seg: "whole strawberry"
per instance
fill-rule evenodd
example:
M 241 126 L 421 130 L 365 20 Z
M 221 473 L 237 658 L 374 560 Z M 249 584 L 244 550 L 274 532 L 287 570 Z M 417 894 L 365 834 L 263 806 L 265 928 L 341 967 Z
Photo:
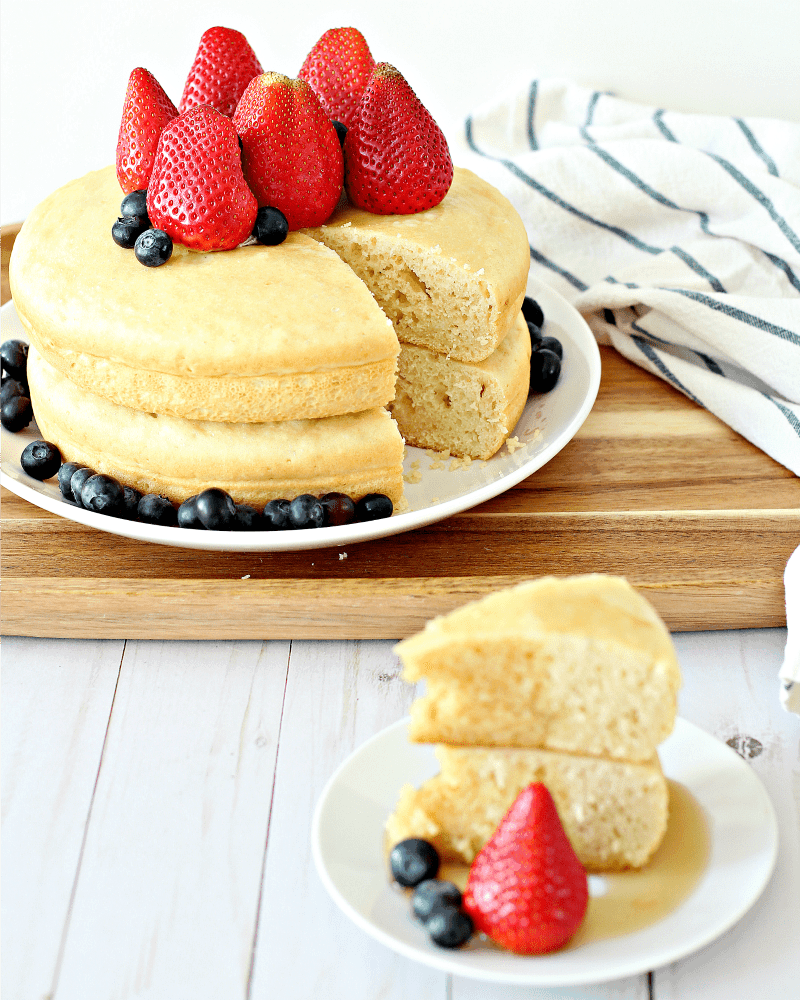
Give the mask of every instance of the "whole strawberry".
M 147 211 L 153 226 L 166 232 L 175 241 L 195 250 L 203 251 L 232 249 L 244 241 L 252 232 L 258 205 L 242 174 L 238 137 L 232 122 L 213 108 L 206 106 L 192 109 L 172 121 L 162 133 L 147 193 Z
M 542 783 L 533 783 L 520 793 L 490 839 L 472 862 L 462 907 L 472 917 L 476 930 L 483 932 L 503 947 L 520 954 L 540 954 L 559 949 L 570 939 L 582 922 L 588 903 L 587 877 L 563 829 L 550 793 Z
M 249 82 L 264 71 L 243 33 L 220 26 L 210 28 L 202 35 L 197 53 L 185 84 L 179 107 L 181 113 L 198 106 L 209 105 L 228 117 L 232 116 L 237 104 Z
M 131 71 L 125 96 L 116 152 L 116 174 L 122 190 L 126 193 L 147 188 L 161 132 L 167 123 L 178 115 L 178 111 L 154 76 L 146 69 L 140 67 Z
M 349 199 L 356 206 L 376 214 L 412 214 L 434 207 L 443 199 L 452 182 L 453 168 L 447 141 L 436 123 L 399 71 L 387 63 L 377 63 L 362 99 L 358 115 L 349 129 L 344 144 L 346 173 L 345 184 Z
M 271 71 L 256 78 L 249 84 L 232 119 L 242 141 L 242 163 L 244 175 L 260 206 L 271 206 L 279 209 L 287 219 L 290 230 L 322 224 L 329 218 L 341 195 L 343 176 L 343 160 L 341 146 L 335 129 L 310 86 L 305 81 L 292 79 Z
M 361 98 L 370 80 L 375 63 L 364 36 L 354 27 L 331 29 L 325 32 L 305 59 L 298 76 L 310 85 L 330 118 L 341 122 L 349 128 L 357 114 Z

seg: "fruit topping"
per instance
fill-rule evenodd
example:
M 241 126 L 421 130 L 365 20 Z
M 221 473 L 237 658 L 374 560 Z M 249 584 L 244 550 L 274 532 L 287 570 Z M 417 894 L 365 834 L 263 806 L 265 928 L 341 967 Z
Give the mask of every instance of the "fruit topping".
M 76 501 L 71 488 L 71 479 L 74 473 L 83 467 L 79 463 L 71 462 L 66 462 L 61 465 L 58 471 L 58 478 L 59 488 L 62 495 L 67 501 L 75 503 Z
M 532 350 L 530 362 L 530 393 L 547 393 L 554 388 L 560 375 L 561 367 L 561 358 L 550 349 Z
M 20 395 L 12 397 L 3 403 L 0 412 L 0 422 L 5 429 L 15 433 L 27 427 L 33 418 L 33 413 L 30 398 Z
M 527 324 L 532 346 L 535 348 L 542 338 L 542 332 L 541 328 L 528 320 Z
M 162 132 L 147 194 L 148 215 L 154 226 L 191 249 L 204 251 L 232 249 L 247 239 L 252 231 L 258 206 L 243 176 L 237 134 L 230 120 L 211 107 L 203 106 L 188 111 L 172 121 Z
M 27 374 L 28 344 L 21 340 L 6 340 L 0 347 L 0 358 L 2 362 L 2 367 L 13 379 L 23 383 L 27 382 Z
M 408 838 L 395 845 L 390 853 L 390 865 L 393 878 L 403 887 L 411 888 L 415 887 L 425 880 L 434 879 L 438 872 L 440 864 L 440 857 L 435 848 L 428 842 L 419 838 Z
M 355 505 L 355 520 L 361 522 L 376 520 L 390 517 L 393 512 L 393 504 L 391 500 L 388 496 L 381 494 L 367 494 L 358 501 Z
M 549 350 L 556 354 L 561 359 L 563 359 L 563 347 L 561 343 L 557 338 L 551 336 L 541 337 L 541 339 L 533 346 L 533 350 Z
M 343 178 L 343 154 L 336 131 L 310 86 L 305 81 L 291 79 L 279 73 L 269 72 L 257 77 L 249 83 L 232 119 L 242 141 L 242 166 L 244 175 L 260 206 L 275 206 L 285 215 L 290 231 L 324 223 L 332 213 L 341 194 Z
M 83 487 L 89 478 L 95 475 L 94 470 L 86 467 L 79 466 L 72 474 L 69 485 L 75 502 L 79 506 L 83 507 L 82 492 Z
M 104 474 L 90 474 L 83 484 L 80 491 L 81 505 L 88 510 L 116 517 L 122 511 L 124 500 L 124 492 L 123 487 L 119 481 L 112 477 Z M 75 476 L 81 475 L 78 471 L 73 477 L 71 483 L 74 492 Z
M 332 526 L 340 526 L 350 523 L 355 520 L 355 505 L 352 499 L 343 493 L 335 492 L 330 492 L 320 497 L 320 502 L 326 511 L 325 524 Z
M 160 135 L 166 124 L 178 115 L 178 111 L 154 76 L 146 69 L 140 67 L 133 70 L 130 75 L 124 102 L 116 152 L 116 170 L 118 182 L 123 191 L 128 193 L 148 187 Z
M 185 84 L 179 107 L 181 114 L 195 107 L 208 105 L 227 117 L 232 116 L 241 97 L 249 82 L 263 72 L 261 65 L 244 35 L 233 29 L 217 26 L 206 30 L 201 37 L 199 47 Z
M 283 530 L 291 527 L 289 516 L 289 500 L 281 498 L 270 501 L 266 504 L 263 512 L 264 526 L 265 530 Z
M 375 63 L 364 36 L 354 27 L 330 29 L 323 34 L 306 58 L 298 74 L 299 78 L 307 82 L 314 91 L 328 116 L 349 127 L 358 113 L 359 104 L 370 79 Z
M 434 879 L 427 879 L 417 885 L 412 896 L 412 909 L 416 917 L 424 922 L 428 920 L 434 910 L 441 907 L 460 907 L 462 900 L 462 894 L 456 885 L 449 881 Z
M 247 504 L 236 504 L 236 517 L 234 530 L 245 531 L 250 531 L 261 530 L 262 526 L 262 514 L 255 508 Z
M 302 494 L 290 501 L 288 509 L 289 527 L 293 529 L 306 529 L 322 527 L 325 522 L 326 511 L 318 498 L 310 494 Z
M 228 493 L 219 488 L 212 487 L 198 494 L 194 501 L 196 516 L 202 526 L 208 530 L 234 530 L 236 517 L 236 510 L 234 502 Z
M 473 934 L 474 928 L 473 921 L 469 915 L 456 907 L 450 906 L 444 906 L 436 909 L 426 922 L 426 929 L 433 942 L 441 947 L 450 948 L 458 948 L 465 944 Z
M 383 61 L 376 65 L 362 99 L 356 119 L 349 124 L 344 146 L 346 168 L 345 185 L 349 199 L 356 206 L 376 214 L 411 214 L 434 207 L 445 197 L 453 178 L 453 167 L 447 142 L 437 124 L 399 71 Z
M 265 245 L 278 245 L 285 240 L 289 230 L 288 223 L 283 213 L 278 209 L 271 206 L 264 206 L 258 209 L 252 234 L 258 243 Z
M 23 451 L 20 458 L 21 467 L 32 478 L 43 481 L 56 475 L 59 471 L 61 464 L 61 454 L 56 445 L 41 439 L 28 444 Z
M 472 862 L 463 902 L 464 910 L 472 917 L 476 929 L 483 932 L 503 947 L 520 954 L 541 954 L 560 948 L 571 938 L 582 921 L 588 904 L 587 877 L 563 829 L 550 793 L 542 783 L 532 783 L 520 793 L 489 840 Z
M 123 488 L 123 508 L 118 516 L 128 520 L 138 520 L 138 506 L 139 502 L 142 498 L 142 493 L 133 487 L 125 485 Z
M 178 526 L 182 528 L 202 530 L 205 530 L 205 526 L 200 520 L 196 506 L 197 496 L 193 496 L 181 503 L 177 512 Z
M 28 387 L 22 382 L 10 377 L 4 377 L 0 391 L 0 405 L 15 397 L 28 396 Z
M 544 314 L 538 302 L 529 296 L 525 296 L 522 305 L 522 313 L 527 323 L 532 323 L 540 329 L 544 324 Z
M 171 257 L 173 250 L 173 241 L 167 233 L 160 229 L 148 229 L 137 238 L 134 244 L 134 252 L 138 261 L 147 267 L 156 267 L 165 264 Z
M 138 216 L 139 217 L 146 217 L 147 213 L 146 199 L 147 193 L 146 189 L 141 189 L 128 193 L 122 200 L 120 208 L 120 215 L 124 217 Z
M 137 506 L 137 513 L 138 519 L 146 523 L 155 524 L 163 526 L 178 526 L 177 512 L 174 506 L 166 496 L 155 494 L 146 494 L 139 499 Z
M 120 216 L 112 226 L 112 237 L 117 245 L 125 249 L 130 249 L 134 247 L 139 236 L 150 229 L 150 220 L 146 216 Z

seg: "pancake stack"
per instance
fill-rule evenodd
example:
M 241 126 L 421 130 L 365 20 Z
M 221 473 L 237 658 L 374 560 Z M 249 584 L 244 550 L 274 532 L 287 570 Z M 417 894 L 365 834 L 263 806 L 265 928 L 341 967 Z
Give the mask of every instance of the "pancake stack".
M 429 623 L 421 633 L 397 645 L 406 681 L 426 681 L 426 694 L 413 703 L 409 733 L 411 741 L 435 743 L 441 771 L 418 789 L 406 785 L 386 829 L 391 844 L 413 836 L 431 841 L 443 857 L 471 864 L 521 790 L 533 782 L 543 782 L 551 792 L 566 833 L 583 865 L 590 871 L 610 871 L 641 867 L 655 851 L 667 828 L 668 792 L 656 748 L 673 729 L 680 672 L 668 631 L 650 604 L 622 579 L 597 574 L 559 579 L 548 577 L 497 593 Z

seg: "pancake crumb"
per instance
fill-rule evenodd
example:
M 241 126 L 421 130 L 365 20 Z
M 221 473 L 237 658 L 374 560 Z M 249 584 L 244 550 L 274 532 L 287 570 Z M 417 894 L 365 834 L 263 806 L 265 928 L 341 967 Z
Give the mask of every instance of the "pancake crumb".
M 404 475 L 403 478 L 404 482 L 411 484 L 416 484 L 422 481 L 422 474 L 419 469 L 415 469 Z
M 526 445 L 515 436 L 511 436 L 506 440 L 505 444 L 509 454 L 513 454 L 517 450 L 524 447 Z

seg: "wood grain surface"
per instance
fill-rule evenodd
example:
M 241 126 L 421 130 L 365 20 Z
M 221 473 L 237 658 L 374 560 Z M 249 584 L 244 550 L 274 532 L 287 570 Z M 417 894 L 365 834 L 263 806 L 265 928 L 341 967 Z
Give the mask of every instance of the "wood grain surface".
M 604 347 L 601 387 L 595 407 L 573 441 L 540 471 L 498 498 L 440 523 L 380 541 L 300 553 L 214 553 L 172 548 L 124 539 L 61 518 L 2 491 L 3 630 L 5 634 L 89 638 L 338 638 L 399 638 L 417 631 L 429 618 L 503 586 L 546 573 L 610 572 L 623 574 L 649 597 L 672 630 L 775 626 L 786 624 L 782 576 L 786 561 L 800 541 L 800 480 L 706 411 L 700 409 L 667 384 Z M 16 227 L 3 228 L 2 297 L 8 299 L 7 267 Z

